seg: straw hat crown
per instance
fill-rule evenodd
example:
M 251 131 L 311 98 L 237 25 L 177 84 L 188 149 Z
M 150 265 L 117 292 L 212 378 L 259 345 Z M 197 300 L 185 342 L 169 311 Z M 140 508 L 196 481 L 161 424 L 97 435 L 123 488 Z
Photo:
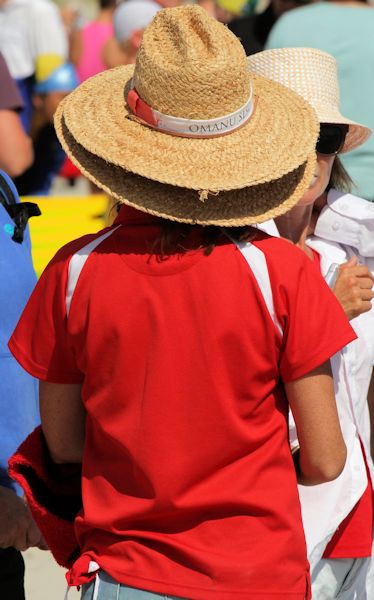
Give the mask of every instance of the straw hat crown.
M 231 113 L 241 107 L 248 99 L 250 92 L 250 81 L 249 74 L 246 70 L 246 57 L 243 49 L 228 29 L 209 17 L 205 10 L 199 7 L 183 6 L 169 11 L 162 11 L 155 16 L 151 26 L 145 32 L 136 62 L 133 82 L 141 98 L 153 108 L 170 116 L 197 119 L 209 119 Z
M 247 57 L 249 70 L 277 82 L 296 92 L 311 104 L 315 110 L 320 123 L 349 124 L 349 131 L 342 151 L 347 152 L 364 143 L 371 133 L 370 129 L 345 117 L 340 113 L 339 104 L 339 86 L 337 61 L 333 56 L 323 51 L 312 48 L 284 48 L 267 50 Z

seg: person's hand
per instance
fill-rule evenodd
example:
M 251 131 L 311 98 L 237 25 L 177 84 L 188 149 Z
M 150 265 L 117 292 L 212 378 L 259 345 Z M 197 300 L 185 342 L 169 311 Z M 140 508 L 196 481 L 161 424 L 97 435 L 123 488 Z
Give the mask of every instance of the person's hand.
M 340 303 L 348 319 L 350 320 L 371 309 L 374 296 L 373 289 L 374 279 L 371 273 L 367 267 L 358 264 L 357 259 L 354 257 L 340 266 L 338 276 L 332 290 Z
M 41 550 L 48 550 L 48 547 L 43 537 L 32 516 L 29 508 L 26 504 L 26 510 L 28 514 L 27 542 L 27 547 L 37 547 Z
M 41 534 L 34 521 L 28 508 L 23 501 L 10 489 L 0 486 L 0 548 L 4 548 L 13 547 L 18 550 L 23 551 L 32 546 L 38 546 L 45 550 L 45 543 Z

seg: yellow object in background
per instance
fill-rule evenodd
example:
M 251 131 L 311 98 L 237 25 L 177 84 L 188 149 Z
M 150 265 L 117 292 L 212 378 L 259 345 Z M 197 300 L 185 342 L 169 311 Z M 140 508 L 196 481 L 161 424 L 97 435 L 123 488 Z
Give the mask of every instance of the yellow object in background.
M 109 215 L 108 198 L 104 193 L 85 196 L 70 196 L 28 197 L 27 201 L 36 202 L 43 215 L 29 219 L 34 267 L 38 277 L 59 248 L 68 242 L 79 237 L 89 233 L 95 233 L 108 225 L 114 218 L 114 213 Z
M 35 71 L 35 77 L 37 82 L 43 81 L 47 79 L 51 74 L 65 62 L 64 57 L 57 54 L 44 54 L 39 56 L 36 60 Z
M 223 9 L 229 12 L 234 15 L 240 16 L 243 12 L 244 8 L 247 4 L 247 0 L 216 0 L 218 5 Z

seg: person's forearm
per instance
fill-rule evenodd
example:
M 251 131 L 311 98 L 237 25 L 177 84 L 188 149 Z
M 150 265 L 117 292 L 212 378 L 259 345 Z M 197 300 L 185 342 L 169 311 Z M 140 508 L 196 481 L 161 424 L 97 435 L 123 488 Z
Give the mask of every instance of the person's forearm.
M 285 388 L 296 426 L 299 448 L 293 455 L 298 482 L 304 485 L 312 485 L 327 482 L 337 478 L 344 468 L 346 457 L 346 447 L 342 434 L 336 405 L 330 364 L 327 362 L 296 381 L 285 383 Z
M 81 398 L 81 386 L 73 384 L 53 384 L 40 381 L 40 408 L 42 428 L 52 460 L 58 464 L 67 463 L 78 463 L 82 461 L 85 436 L 85 412 Z
M 33 158 L 33 152 L 31 139 L 27 136 L 22 127 L 21 122 L 17 113 L 10 110 L 0 110 L 0 137 L 1 141 L 0 148 L 0 167 L 12 177 L 19 176 L 32 164 Z

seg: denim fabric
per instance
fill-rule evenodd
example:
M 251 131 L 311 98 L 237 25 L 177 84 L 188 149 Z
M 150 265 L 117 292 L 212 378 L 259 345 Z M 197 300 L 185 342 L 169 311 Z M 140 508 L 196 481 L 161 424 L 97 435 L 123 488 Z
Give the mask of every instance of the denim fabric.
M 370 565 L 370 558 L 353 558 L 351 559 L 321 559 L 313 574 L 312 585 L 313 600 L 370 600 L 366 592 L 366 581 L 368 569 Z
M 154 593 L 148 591 L 126 586 L 117 582 L 104 572 L 100 571 L 99 577 L 90 583 L 82 587 L 82 591 L 81 600 L 181 600 L 177 597 Z

